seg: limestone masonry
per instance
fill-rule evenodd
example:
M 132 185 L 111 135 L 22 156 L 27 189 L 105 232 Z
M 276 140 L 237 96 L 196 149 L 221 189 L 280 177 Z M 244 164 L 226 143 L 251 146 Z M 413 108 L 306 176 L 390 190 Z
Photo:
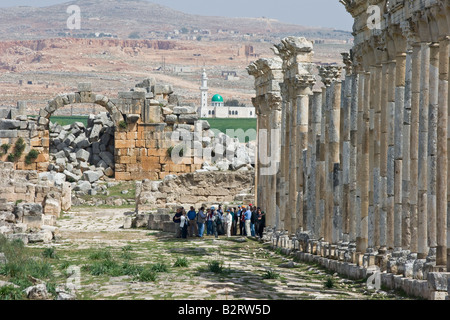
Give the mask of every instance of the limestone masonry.
M 266 220 L 274 229 L 274 245 L 301 251 L 301 259 L 319 261 L 347 274 L 364 267 L 364 277 L 370 268 L 378 267 L 385 285 L 404 289 L 411 294 L 432 299 L 446 299 L 450 259 L 448 204 L 448 142 L 448 94 L 450 5 L 448 1 L 431 0 L 385 1 L 340 0 L 355 20 L 354 28 L 355 44 L 350 53 L 343 53 L 343 66 L 325 66 L 318 69 L 323 86 L 322 91 L 312 91 L 316 80 L 311 71 L 317 67 L 311 63 L 313 44 L 303 38 L 288 37 L 274 47 L 277 58 L 257 60 L 248 67 L 248 72 L 255 77 L 256 95 L 254 101 L 258 116 L 258 133 L 274 137 L 258 147 L 277 150 L 278 154 L 271 157 L 278 167 L 273 174 L 263 172 L 272 164 L 260 155 L 256 161 L 257 177 L 257 203 L 266 208 L 269 215 Z

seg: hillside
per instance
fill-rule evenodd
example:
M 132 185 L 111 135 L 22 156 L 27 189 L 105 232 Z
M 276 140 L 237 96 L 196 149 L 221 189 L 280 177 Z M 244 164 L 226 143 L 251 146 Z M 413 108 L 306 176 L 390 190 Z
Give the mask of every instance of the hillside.
M 95 37 L 95 34 L 106 34 L 123 39 L 127 38 L 132 34 L 143 39 L 158 37 L 164 38 L 175 30 L 208 30 L 207 37 L 241 36 L 246 34 L 279 38 L 286 35 L 304 35 L 309 37 L 347 40 L 352 38 L 351 33 L 322 28 L 311 28 L 298 25 L 282 23 L 276 20 L 264 18 L 234 18 L 191 15 L 143 0 L 81 0 L 41 8 L 35 7 L 16 7 L 0 9 L 0 40 L 22 40 L 52 38 L 66 35 L 74 37 Z M 72 30 L 67 29 L 67 20 L 70 15 L 66 11 L 69 5 L 78 5 L 81 10 L 81 30 Z

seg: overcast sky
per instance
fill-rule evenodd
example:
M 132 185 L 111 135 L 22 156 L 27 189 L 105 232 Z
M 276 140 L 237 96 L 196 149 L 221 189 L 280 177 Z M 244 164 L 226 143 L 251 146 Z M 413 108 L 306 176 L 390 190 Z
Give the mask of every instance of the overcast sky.
M 225 1 L 209 0 L 151 0 L 150 2 L 158 3 L 183 12 L 194 14 L 216 16 L 241 17 L 265 17 L 277 19 L 283 22 L 292 23 L 306 26 L 325 27 L 348 31 L 352 30 L 353 21 L 351 16 L 345 10 L 344 6 L 337 0 L 229 0 Z M 0 0 L 0 7 L 23 6 L 47 6 L 60 3 L 65 3 L 70 1 L 64 0 Z

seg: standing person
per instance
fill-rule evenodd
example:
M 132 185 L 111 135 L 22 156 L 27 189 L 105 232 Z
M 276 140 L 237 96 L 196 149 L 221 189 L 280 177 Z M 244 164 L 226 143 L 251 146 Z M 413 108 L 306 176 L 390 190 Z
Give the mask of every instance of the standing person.
M 201 207 L 197 215 L 198 234 L 198 237 L 202 238 L 204 232 L 207 215 L 204 211 L 204 207 Z
M 251 223 L 252 213 L 250 205 L 249 207 L 245 213 L 244 218 L 245 216 L 245 226 L 246 236 L 249 237 L 251 236 Z
M 238 209 L 236 213 L 236 218 L 237 228 L 239 228 L 240 234 L 242 237 L 243 233 L 241 220 L 242 214 L 242 210 L 240 205 L 239 204 Z M 237 234 L 237 230 L 236 228 L 236 232 Z
M 211 209 L 208 209 L 207 212 L 207 235 L 213 235 L 213 222 L 212 217 L 213 219 L 213 214 Z
M 262 212 L 260 208 L 259 207 L 257 213 L 256 228 L 256 232 L 260 239 L 262 239 L 265 225 L 265 212 Z
M 218 239 L 218 227 L 220 223 L 221 225 L 221 220 L 218 212 L 216 211 L 214 211 L 214 213 L 212 217 L 212 223 L 213 233 L 216 239 L 217 237 Z
M 195 237 L 193 236 L 198 235 L 197 223 L 195 223 L 196 217 L 197 219 L 197 214 L 193 206 L 191 206 L 189 212 L 187 213 L 187 217 L 188 217 L 190 222 L 189 225 L 189 233 L 188 233 L 190 237 Z
M 241 217 L 240 223 L 241 235 L 242 235 L 246 236 L 247 234 L 246 235 L 245 222 L 245 214 L 246 210 L 245 206 L 242 206 Z
M 217 211 L 215 212 L 216 220 L 215 218 L 216 224 L 216 226 L 218 235 L 224 235 L 224 219 L 223 215 L 221 215 L 219 211 Z
M 257 211 L 256 206 L 254 206 L 250 205 L 252 214 L 251 215 L 251 235 L 254 237 L 256 234 L 255 226 L 257 218 Z
M 230 209 L 228 209 L 225 218 L 226 233 L 228 238 L 232 237 L 231 236 L 231 230 L 233 221 L 233 217 L 232 213 Z
M 181 238 L 185 239 L 187 238 L 189 222 L 189 219 L 185 210 L 183 210 L 180 219 L 180 226 L 179 226 L 181 230 Z
M 174 217 L 173 216 L 173 221 L 175 224 L 175 225 L 176 235 L 175 233 L 176 238 L 180 238 L 181 236 L 180 221 L 181 223 L 182 209 L 180 208 L 178 208 Z
M 237 232 L 237 213 L 236 208 L 232 208 L 231 210 L 232 218 L 232 223 L 231 234 L 234 236 L 236 236 Z

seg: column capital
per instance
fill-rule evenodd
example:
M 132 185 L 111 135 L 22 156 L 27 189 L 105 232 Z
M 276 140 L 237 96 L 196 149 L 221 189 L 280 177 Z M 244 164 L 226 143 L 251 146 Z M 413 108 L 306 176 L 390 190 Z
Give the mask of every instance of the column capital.
M 351 75 L 353 72 L 353 57 L 352 52 L 343 52 L 341 54 L 343 58 L 343 62 L 345 65 L 344 70 L 345 68 L 346 74 L 347 75 Z
M 330 86 L 333 82 L 338 81 L 339 81 L 341 77 L 342 67 L 340 66 L 336 66 L 332 65 L 334 66 L 319 66 L 319 76 L 320 76 L 323 83 L 326 87 Z

